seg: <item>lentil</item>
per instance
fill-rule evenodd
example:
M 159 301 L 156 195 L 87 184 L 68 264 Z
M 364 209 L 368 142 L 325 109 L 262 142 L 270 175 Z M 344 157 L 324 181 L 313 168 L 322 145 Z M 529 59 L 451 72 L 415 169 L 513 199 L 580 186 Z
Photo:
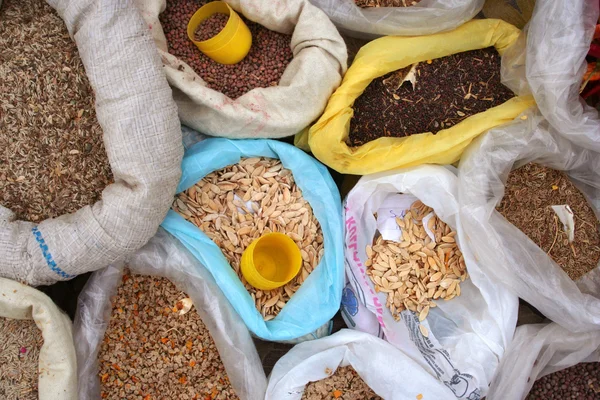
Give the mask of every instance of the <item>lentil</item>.
M 178 312 L 184 307 L 181 300 L 187 298 L 186 294 L 178 290 L 173 283 L 164 278 L 125 274 L 118 288 L 116 297 L 113 302 L 110 322 L 99 352 L 100 367 L 101 395 L 102 399 L 129 399 L 152 400 L 165 399 L 191 400 L 206 399 L 230 400 L 238 398 L 231 385 L 211 335 L 194 309 L 182 315 Z
M 227 23 L 229 19 L 228 15 L 221 13 L 217 13 L 212 15 L 201 23 L 197 29 L 195 33 L 194 39 L 197 41 L 205 41 L 210 39 L 220 33 Z
M 187 24 L 192 15 L 203 5 L 208 2 L 205 0 L 168 0 L 166 9 L 160 16 L 161 24 L 167 40 L 168 52 L 187 64 L 203 79 L 208 87 L 218 91 L 231 98 L 235 99 L 255 88 L 265 88 L 277 85 L 285 69 L 293 57 L 291 49 L 291 36 L 278 33 L 270 30 L 256 23 L 244 19 L 252 35 L 252 46 L 247 56 L 239 63 L 232 65 L 225 65 L 217 63 L 200 52 L 187 35 Z M 184 66 L 180 65 L 179 69 L 184 71 Z
M 71 39 L 63 22 L 53 9 L 43 0 L 6 0 L 0 10 L 0 120 L 0 204 L 13 210 L 18 218 L 35 222 L 73 212 L 100 199 L 102 190 L 112 182 L 112 175 L 102 139 L 102 131 L 95 114 L 94 95 L 87 78 L 75 44 Z
M 544 376 L 536 381 L 525 400 L 565 400 L 569 399 L 586 400 L 596 400 L 600 398 L 600 363 L 581 363 L 566 369 Z
M 354 114 L 351 120 L 348 141 L 349 146 L 358 146 L 381 137 L 401 137 L 428 132 L 435 134 L 440 130 L 452 127 L 470 116 L 501 104 L 513 97 L 514 93 L 501 83 L 500 70 L 501 59 L 493 47 L 460 53 L 420 63 L 413 69 L 415 80 L 414 85 L 404 81 L 411 67 L 392 72 L 372 81 L 362 94 L 354 103 Z
M 583 194 L 577 189 L 565 173 L 533 163 L 530 163 L 509 173 L 505 190 L 505 194 L 497 209 L 505 218 L 523 232 L 555 261 L 568 275 L 572 280 L 576 280 L 597 266 L 600 259 L 600 237 L 598 220 Z M 571 244 L 551 205 L 569 205 L 574 214 L 575 228 L 574 240 Z
M 311 382 L 306 386 L 301 400 L 324 400 L 328 399 L 349 400 L 384 400 L 379 396 L 365 383 L 350 365 L 345 367 L 340 367 L 333 373 L 329 368 L 325 371 L 332 376 L 316 382 Z
M 7 400 L 38 400 L 39 358 L 39 353 L 43 343 L 43 336 L 33 320 L 18 320 L 6 318 L 0 318 L 0 398 Z

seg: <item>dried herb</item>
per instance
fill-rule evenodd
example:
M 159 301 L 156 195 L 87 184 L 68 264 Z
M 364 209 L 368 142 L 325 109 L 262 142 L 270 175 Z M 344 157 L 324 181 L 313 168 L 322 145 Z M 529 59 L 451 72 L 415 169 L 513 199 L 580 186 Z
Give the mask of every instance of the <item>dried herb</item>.
M 509 221 L 524 233 L 544 251 L 568 274 L 571 279 L 576 280 L 597 266 L 600 259 L 600 237 L 598 220 L 583 194 L 577 189 L 566 174 L 534 163 L 533 162 L 511 172 L 506 185 L 505 194 L 497 210 Z M 575 230 L 574 242 L 570 243 L 561 223 L 551 207 L 553 205 L 569 205 L 574 214 Z
M 409 7 L 415 5 L 422 0 L 354 0 L 356 5 L 361 8 L 382 7 Z
M 381 137 L 401 137 L 428 132 L 436 133 L 440 130 L 450 128 L 470 116 L 501 104 L 513 97 L 514 93 L 501 83 L 500 70 L 501 58 L 493 47 L 460 53 L 420 63 L 414 69 L 414 84 L 404 79 L 410 71 L 410 67 L 390 73 L 372 81 L 361 96 L 357 98 L 354 104 L 354 115 L 351 120 L 348 140 L 349 146 L 358 146 Z
M 100 367 L 101 397 L 107 399 L 141 398 L 146 400 L 167 399 L 198 400 L 203 399 L 233 400 L 238 398 L 231 386 L 213 339 L 194 308 L 184 314 L 179 312 L 184 306 L 179 302 L 189 296 L 177 289 L 173 283 L 163 278 L 126 274 L 118 288 L 116 297 L 113 302 L 110 322 L 99 352 Z
M 35 222 L 73 212 L 100 199 L 102 190 L 113 180 L 102 140 L 102 131 L 96 119 L 93 91 L 89 84 L 75 44 L 71 39 L 63 22 L 53 9 L 43 0 L 7 0 L 0 10 L 0 121 L 0 204 L 13 210 L 19 218 Z
M 38 400 L 39 358 L 39 353 L 43 343 L 43 338 L 41 332 L 33 320 L 18 320 L 6 318 L 0 318 L 0 398 L 4 400 Z
M 351 400 L 382 400 L 360 377 L 351 366 L 337 368 L 334 372 L 327 368 L 326 371 L 330 376 L 320 381 L 315 382 L 311 382 L 306 386 L 301 400 L 323 400 L 328 399 Z

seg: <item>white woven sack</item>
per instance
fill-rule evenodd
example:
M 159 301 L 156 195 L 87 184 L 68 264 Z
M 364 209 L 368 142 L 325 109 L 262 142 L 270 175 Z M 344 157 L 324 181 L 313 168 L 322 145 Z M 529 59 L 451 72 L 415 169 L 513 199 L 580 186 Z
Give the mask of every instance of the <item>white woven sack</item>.
M 16 319 L 33 319 L 37 326 L 41 330 L 44 341 L 39 354 L 39 370 L 44 370 L 39 375 L 38 387 L 40 400 L 77 400 L 77 377 L 76 358 L 71 329 L 71 323 L 69 319 L 63 312 L 59 310 L 49 297 L 34 288 L 0 277 L 0 317 Z
M 48 0 L 65 22 L 78 47 L 81 58 L 96 96 L 96 114 L 104 133 L 104 143 L 112 169 L 115 182 L 103 191 L 102 200 L 75 213 L 44 221 L 38 225 L 16 220 L 12 211 L 0 206 L 0 275 L 35 285 L 52 283 L 58 280 L 67 280 L 81 273 L 101 268 L 144 245 L 155 233 L 170 206 L 180 174 L 180 164 L 182 156 L 181 132 L 175 106 L 154 45 L 143 21 L 131 0 L 110 1 L 106 0 Z
M 381 7 L 361 8 L 356 5 L 354 0 L 311 0 L 312 3 L 324 11 L 339 29 L 343 33 L 353 37 L 368 39 L 389 35 L 413 36 L 427 35 L 454 29 L 476 16 L 483 6 L 485 0 L 423 0 L 414 6 L 406 7 Z M 406 0 L 408 4 L 413 0 Z
M 322 113 L 330 96 L 339 85 L 347 66 L 346 46 L 336 29 L 326 15 L 307 0 L 227 0 L 228 4 L 250 20 L 257 22 L 271 30 L 292 35 L 291 47 L 294 57 L 282 76 L 278 86 L 254 89 L 234 100 L 221 93 L 209 88 L 196 72 L 185 63 L 167 52 L 167 44 L 158 16 L 166 8 L 166 0 L 135 0 L 144 18 L 152 30 L 169 82 L 173 88 L 175 100 L 179 108 L 179 114 L 183 123 L 205 134 L 230 138 L 276 138 L 294 135 L 306 127 Z

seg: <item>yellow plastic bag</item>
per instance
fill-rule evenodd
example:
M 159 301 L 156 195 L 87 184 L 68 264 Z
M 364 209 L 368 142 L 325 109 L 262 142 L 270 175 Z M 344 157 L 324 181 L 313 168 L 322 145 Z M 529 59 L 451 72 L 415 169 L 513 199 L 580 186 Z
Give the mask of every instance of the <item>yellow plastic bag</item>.
M 435 136 L 430 132 L 399 138 L 383 137 L 357 147 L 349 147 L 346 143 L 353 111 L 352 107 L 354 102 L 374 79 L 417 62 L 448 56 L 457 53 L 494 46 L 501 56 L 521 33 L 517 28 L 500 20 L 484 19 L 471 21 L 452 31 L 428 36 L 412 37 L 387 36 L 373 41 L 362 47 L 345 76 L 342 84 L 331 97 L 324 113 L 316 124 L 296 137 L 296 146 L 312 151 L 315 157 L 325 164 L 341 173 L 362 175 L 427 163 L 450 164 L 459 160 L 463 151 L 473 139 L 490 128 L 509 122 L 535 103 L 531 96 L 515 97 L 500 105 L 469 117 L 452 127 L 439 131 Z

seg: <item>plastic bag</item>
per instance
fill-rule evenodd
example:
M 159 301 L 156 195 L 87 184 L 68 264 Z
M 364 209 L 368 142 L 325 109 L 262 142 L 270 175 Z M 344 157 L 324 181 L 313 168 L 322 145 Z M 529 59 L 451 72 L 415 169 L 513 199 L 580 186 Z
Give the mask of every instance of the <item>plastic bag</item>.
M 254 89 L 234 100 L 215 90 L 208 88 L 203 80 L 191 67 L 168 52 L 166 39 L 159 20 L 159 13 L 166 8 L 166 0 L 135 0 L 147 24 L 152 27 L 152 33 L 164 66 L 164 70 L 173 89 L 173 95 L 179 108 L 179 115 L 183 123 L 208 135 L 233 138 L 274 138 L 290 136 L 305 128 L 321 114 L 331 94 L 338 86 L 347 67 L 346 47 L 342 38 L 326 15 L 307 0 L 226 0 L 230 6 L 250 20 L 257 22 L 271 30 L 292 35 L 291 47 L 295 59 L 288 65 L 277 87 Z
M 413 6 L 405 8 L 396 7 L 359 8 L 353 0 L 311 0 L 312 3 L 324 11 L 339 29 L 343 33 L 353 37 L 371 39 L 376 37 L 389 35 L 408 36 L 427 35 L 453 29 L 475 17 L 484 4 L 484 0 L 424 0 Z
M 197 312 L 210 332 L 226 370 L 229 379 L 237 395 L 243 400 L 251 400 L 263 398 L 266 387 L 266 378 L 257 352 L 249 332 L 222 293 L 209 273 L 171 236 L 161 229 L 149 243 L 130 258 L 126 264 L 131 273 L 164 277 L 175 283 L 178 288 L 189 295 L 194 305 L 192 312 Z M 108 267 L 93 274 L 78 299 L 78 308 L 74 326 L 74 336 L 77 353 L 80 400 L 100 399 L 100 383 L 98 375 L 98 354 L 110 319 L 111 297 L 115 295 L 122 276 L 124 265 L 120 264 Z
M 438 382 L 430 374 L 429 369 L 386 342 L 374 336 L 361 332 L 344 329 L 328 337 L 299 344 L 292 349 L 276 363 L 270 376 L 265 400 L 300 400 L 307 383 L 327 378 L 329 370 L 334 371 L 339 367 L 351 366 L 371 389 L 386 400 L 395 400 L 416 399 L 419 394 L 432 399 L 448 399 L 453 397 L 452 392 Z
M 520 94 L 532 93 L 542 114 L 556 130 L 578 145 L 600 151 L 600 120 L 597 110 L 587 105 L 578 93 L 587 64 L 585 60 L 599 15 L 598 1 L 575 0 L 569 1 L 537 0 L 531 21 L 524 30 L 523 36 L 513 50 L 513 54 L 508 58 L 505 70 L 507 79 L 506 84 L 513 89 L 520 88 Z
M 60 311 L 48 296 L 33 288 L 4 278 L 0 278 L 0 317 L 24 320 L 33 318 L 37 327 L 41 330 L 44 341 L 39 354 L 39 370 L 45 372 L 39 374 L 38 389 L 40 400 L 53 400 L 57 399 L 72 400 L 77 400 L 77 384 L 76 357 L 72 334 L 72 325 L 67 315 Z
M 469 245 L 463 234 L 458 214 L 457 187 L 458 180 L 454 168 L 428 165 L 393 172 L 381 173 L 363 177 L 348 195 L 345 204 L 345 240 L 346 274 L 358 298 L 376 318 L 387 340 L 421 366 L 425 374 L 435 379 L 436 384 L 430 387 L 447 387 L 459 398 L 478 399 L 486 394 L 488 385 L 503 354 L 512 337 L 516 324 L 518 309 L 518 298 L 505 287 L 484 274 L 480 259 L 474 259 L 466 249 Z M 431 309 L 426 319 L 420 323 L 415 313 L 406 310 L 402 312 L 401 321 L 395 321 L 386 306 L 387 293 L 376 293 L 364 266 L 367 259 L 366 246 L 372 244 L 377 231 L 385 225 L 378 225 L 373 213 L 383 214 L 382 205 L 389 204 L 389 198 L 396 198 L 398 193 L 409 194 L 433 208 L 438 217 L 458 232 L 458 245 L 463 253 L 470 278 L 461 283 L 461 295 L 449 301 L 436 301 L 437 307 Z M 426 398 L 449 398 L 436 396 L 425 387 L 421 390 Z M 426 338 L 419 329 L 419 325 L 424 325 L 429 334 Z M 413 379 L 424 379 L 417 375 L 413 373 Z
M 77 46 L 95 95 L 96 114 L 104 135 L 104 143 L 115 181 L 102 192 L 102 200 L 75 213 L 44 221 L 39 224 L 15 220 L 15 214 L 0 205 L 0 276 L 26 282 L 32 285 L 49 284 L 104 267 L 140 248 L 154 235 L 170 204 L 180 172 L 180 164 L 183 153 L 180 126 L 174 102 L 149 33 L 134 5 L 127 1 L 110 6 L 95 0 L 46 0 L 63 19 Z
M 545 324 L 524 325 L 517 328 L 513 339 L 502 360 L 497 373 L 491 384 L 487 398 L 491 400 L 524 400 L 537 379 L 547 375 L 583 362 L 600 362 L 600 330 L 586 333 L 573 333 L 555 323 Z
M 185 155 L 182 167 L 183 176 L 178 188 L 178 193 L 186 190 L 209 173 L 240 161 L 242 157 L 266 157 L 280 159 L 284 167 L 290 169 L 305 198 L 311 206 L 322 228 L 324 239 L 324 255 L 317 267 L 274 319 L 266 322 L 256 308 L 254 302 L 233 269 L 228 263 L 218 246 L 207 237 L 200 229 L 171 210 L 161 226 L 180 240 L 211 273 L 227 298 L 254 334 L 262 339 L 277 341 L 293 340 L 308 334 L 328 323 L 339 308 L 343 284 L 343 264 L 341 203 L 337 189 L 326 168 L 297 148 L 282 142 L 266 140 L 247 140 L 207 139 L 192 147 Z
M 499 20 L 473 20 L 450 32 L 418 37 L 385 37 L 371 42 L 360 49 L 343 82 L 330 99 L 324 113 L 316 124 L 296 138 L 296 145 L 305 149 L 309 148 L 318 159 L 338 172 L 361 175 L 427 163 L 450 164 L 458 160 L 464 149 L 478 135 L 492 127 L 509 122 L 534 103 L 531 97 L 515 97 L 500 105 L 467 118 L 453 127 L 441 130 L 435 135 L 429 132 L 398 138 L 382 137 L 358 147 L 349 147 L 346 143 L 355 99 L 361 95 L 373 79 L 415 63 L 446 56 L 461 52 L 494 46 L 501 55 L 518 37 L 520 31 L 511 25 Z
M 600 212 L 600 155 L 594 151 L 581 148 L 557 132 L 538 113 L 530 112 L 512 124 L 491 130 L 475 142 L 466 150 L 459 167 L 459 186 L 460 218 L 462 222 L 464 239 L 469 242 L 468 250 L 472 257 L 479 259 L 486 274 L 509 287 L 520 297 L 542 312 L 546 317 L 574 333 L 600 329 L 600 300 L 597 293 L 589 292 L 572 281 L 562 269 L 536 244 L 495 210 L 504 195 L 504 186 L 510 170 L 531 162 L 566 172 L 578 189 L 582 191 L 596 214 Z

